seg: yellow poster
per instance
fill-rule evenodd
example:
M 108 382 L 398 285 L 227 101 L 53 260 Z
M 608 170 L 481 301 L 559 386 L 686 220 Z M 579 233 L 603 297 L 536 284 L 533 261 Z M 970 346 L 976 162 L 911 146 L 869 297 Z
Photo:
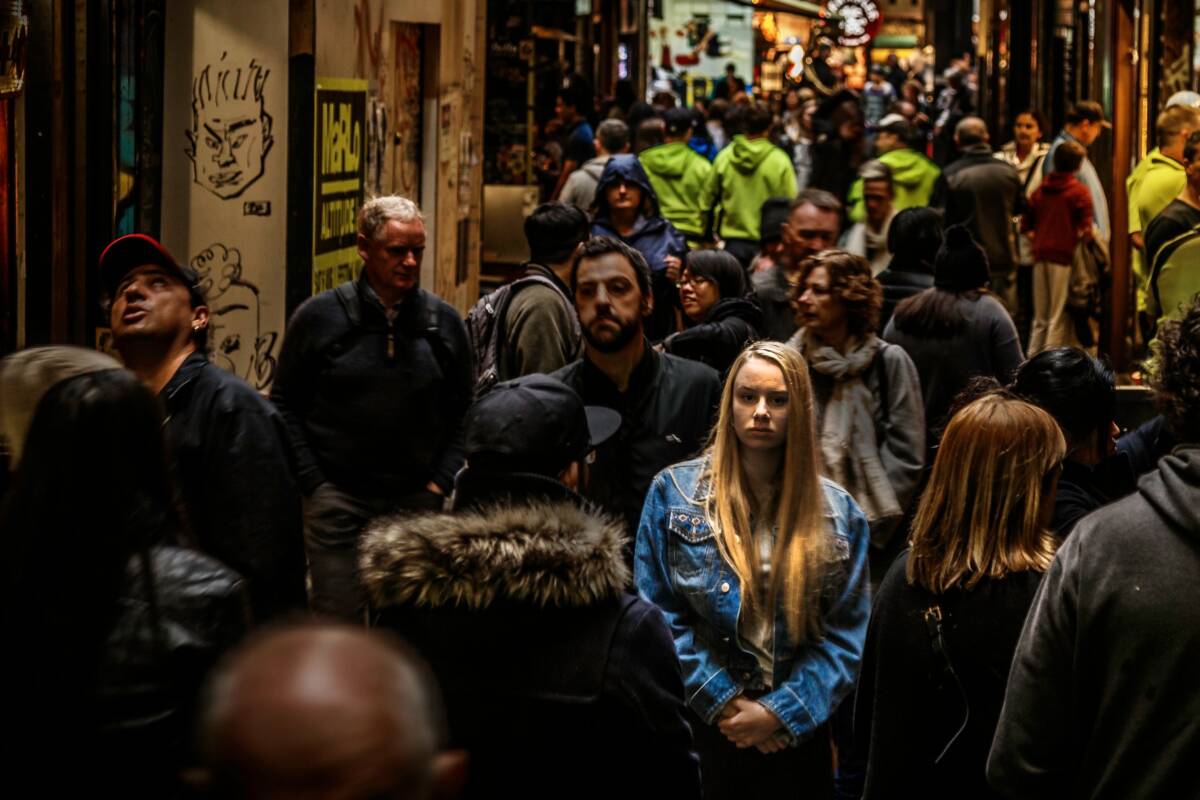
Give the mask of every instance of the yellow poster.
M 366 152 L 366 116 L 368 84 L 367 80 L 319 78 L 316 83 L 314 198 L 315 202 L 312 292 L 317 294 L 354 278 L 360 261 L 356 248 L 356 215 L 364 200 Z

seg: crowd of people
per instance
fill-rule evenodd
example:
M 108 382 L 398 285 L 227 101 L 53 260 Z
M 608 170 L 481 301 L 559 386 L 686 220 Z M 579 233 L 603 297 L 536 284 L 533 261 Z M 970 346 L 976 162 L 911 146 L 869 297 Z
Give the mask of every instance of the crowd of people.
M 108 788 L 124 797 L 764 797 L 1182 797 L 1196 788 L 1200 582 L 1200 297 L 1159 319 L 1150 379 L 1162 414 L 1133 432 L 1117 429 L 1115 375 L 1087 346 L 1088 312 L 1073 314 L 1075 261 L 1104 258 L 1108 210 L 1085 149 L 1108 124 L 1096 103 L 1077 102 L 1054 143 L 1036 111 L 1018 116 L 1016 140 L 995 154 L 960 74 L 932 106 L 880 69 L 863 95 L 789 96 L 781 119 L 729 83 L 704 117 L 684 108 L 630 110 L 590 127 L 591 97 L 568 83 L 557 101 L 566 141 L 556 200 L 538 205 L 524 222 L 531 258 L 520 278 L 485 295 L 466 317 L 418 284 L 427 231 L 417 204 L 398 195 L 369 199 L 357 215 L 361 276 L 304 302 L 290 318 L 269 399 L 207 360 L 208 307 L 197 274 L 148 235 L 117 238 L 98 262 L 119 359 L 67 346 L 31 348 L 0 360 L 0 430 L 11 466 L 0 519 L 10 549 L 2 580 L 10 656 L 12 767 L 56 795 Z M 1163 125 L 1158 160 L 1183 157 L 1186 186 L 1144 225 L 1148 253 L 1165 223 L 1189 209 L 1199 130 Z M 1187 252 L 1176 234 L 1150 257 L 1150 295 L 1174 253 Z M 1032 318 L 1022 318 L 1018 275 L 1033 274 Z M 929 157 L 941 140 L 959 153 L 940 167 Z M 1169 182 L 1153 164 L 1136 178 L 1147 187 Z

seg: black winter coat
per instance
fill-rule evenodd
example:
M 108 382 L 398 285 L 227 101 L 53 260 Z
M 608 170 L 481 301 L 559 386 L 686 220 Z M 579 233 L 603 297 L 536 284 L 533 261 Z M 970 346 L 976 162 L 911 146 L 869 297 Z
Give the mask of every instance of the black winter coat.
M 703 322 L 668 337 L 662 344 L 666 352 L 711 366 L 724 376 L 735 359 L 746 345 L 758 339 L 763 315 L 757 304 L 751 298 L 728 298 L 717 301 Z
M 465 797 L 699 797 L 699 771 L 686 714 L 683 683 L 671 633 L 659 609 L 624 590 L 630 577 L 622 556 L 624 535 L 618 522 L 586 510 L 581 498 L 549 479 L 528 476 L 543 487 L 533 494 L 526 487 L 506 497 L 491 480 L 492 502 L 457 513 L 399 517 L 377 521 L 364 535 L 360 565 L 372 606 L 373 625 L 395 631 L 429 662 L 441 686 L 447 710 L 451 746 L 468 750 L 471 770 Z
M 306 605 L 305 570 L 301 508 L 285 425 L 277 411 L 242 379 L 210 363 L 202 353 L 189 355 L 160 393 L 167 417 L 164 431 L 190 524 L 198 548 L 225 563 L 247 579 L 255 617 L 261 621 Z
M 286 421 L 298 463 L 300 486 L 305 496 L 326 479 L 351 495 L 397 499 L 422 493 L 431 479 L 448 493 L 463 462 L 460 424 L 473 392 L 472 359 L 464 324 L 454 308 L 422 289 L 414 290 L 398 307 L 395 322 L 390 325 L 384 308 L 362 277 L 352 285 L 347 309 L 335 288 L 311 298 L 297 309 L 287 327 L 271 397 Z
M 590 466 L 585 496 L 606 511 L 623 517 L 630 537 L 636 533 L 647 491 L 655 475 L 665 467 L 694 457 L 704 446 L 713 423 L 721 392 L 720 377 L 711 367 L 672 355 L 656 353 L 647 343 L 643 359 L 635 369 L 626 392 L 621 393 L 607 376 L 585 358 L 555 372 L 551 375 L 574 389 L 587 404 L 611 407 L 623 416 L 619 432 L 597 449 L 595 461 Z

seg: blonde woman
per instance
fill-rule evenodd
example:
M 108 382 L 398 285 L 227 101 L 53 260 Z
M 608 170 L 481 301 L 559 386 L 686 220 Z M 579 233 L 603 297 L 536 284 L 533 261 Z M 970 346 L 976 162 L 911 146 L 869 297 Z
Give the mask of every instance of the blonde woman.
M 1042 576 L 1054 556 L 1056 539 L 1048 531 L 1065 444 L 1057 424 L 1047 412 L 999 391 L 975 400 L 952 417 L 941 442 L 928 485 L 921 498 L 913 524 L 909 550 L 901 554 L 884 579 L 874 604 L 855 707 L 856 752 L 868 752 L 864 797 L 985 798 L 997 796 L 986 787 L 985 764 L 1005 693 L 1005 682 L 1022 626 Z
M 672 466 L 655 477 L 645 503 L 636 542 L 635 577 L 639 592 L 662 609 L 672 629 L 694 723 L 705 797 L 767 797 L 770 792 L 827 796 L 833 791 L 827 721 L 855 681 L 869 609 L 867 567 L 868 526 L 865 517 L 848 493 L 820 476 L 808 366 L 795 350 L 777 342 L 758 342 L 747 347 L 731 364 L 710 446 L 701 457 Z

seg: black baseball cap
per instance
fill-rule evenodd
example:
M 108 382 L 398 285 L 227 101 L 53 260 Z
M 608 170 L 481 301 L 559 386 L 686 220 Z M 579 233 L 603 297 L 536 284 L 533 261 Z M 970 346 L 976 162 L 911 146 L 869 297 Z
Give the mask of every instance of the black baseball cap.
M 579 395 L 567 385 L 547 375 L 533 374 L 498 384 L 469 408 L 464 420 L 464 443 L 469 469 L 487 472 L 531 472 L 555 477 L 574 461 L 580 460 L 590 451 L 611 437 L 621 426 L 621 415 L 612 409 L 596 406 L 585 406 Z
M 115 297 L 117 287 L 128 272 L 137 267 L 149 264 L 158 265 L 175 275 L 186 285 L 193 297 L 193 306 L 205 302 L 199 292 L 199 276 L 193 269 L 180 265 L 163 245 L 148 235 L 136 233 L 120 237 L 109 244 L 100 256 L 99 267 L 102 283 L 110 298 Z
M 666 131 L 668 135 L 676 136 L 690 132 L 693 126 L 694 114 L 692 110 L 685 108 L 671 108 L 666 111 L 663 116 L 665 121 Z

